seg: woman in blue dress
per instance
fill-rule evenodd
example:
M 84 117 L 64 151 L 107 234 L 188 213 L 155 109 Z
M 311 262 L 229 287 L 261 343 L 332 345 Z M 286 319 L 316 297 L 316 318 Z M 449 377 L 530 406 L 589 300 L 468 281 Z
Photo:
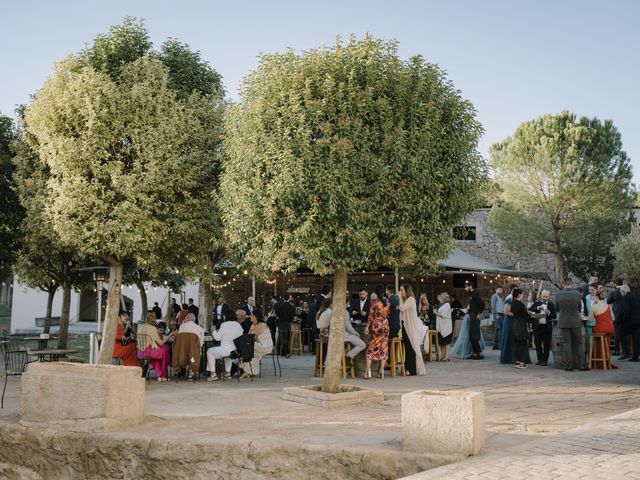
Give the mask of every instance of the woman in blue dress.
M 525 364 L 531 363 L 529 349 L 526 348 L 522 359 L 515 359 L 515 346 L 513 334 L 513 322 L 511 310 L 511 306 L 513 301 L 513 295 L 510 293 L 506 298 L 504 302 L 504 316 L 502 328 L 501 344 L 500 363 L 503 364 L 515 364 L 516 360 L 524 363 Z M 516 288 L 516 285 L 512 285 L 511 292 Z
M 458 337 L 450 351 L 448 357 L 451 358 L 465 359 L 473 353 L 470 337 L 470 319 L 469 315 L 465 315 L 462 321 L 462 325 Z M 482 331 L 480 333 L 480 343 L 481 349 L 485 349 L 486 345 Z

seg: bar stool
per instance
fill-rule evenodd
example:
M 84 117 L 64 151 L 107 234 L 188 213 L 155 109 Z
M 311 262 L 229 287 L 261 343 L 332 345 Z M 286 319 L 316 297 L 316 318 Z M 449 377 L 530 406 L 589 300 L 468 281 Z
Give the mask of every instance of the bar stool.
M 316 350 L 315 348 L 316 357 L 315 370 L 314 375 L 317 376 L 322 377 L 324 372 L 324 352 L 327 347 L 328 343 L 328 338 L 320 338 L 315 341 L 316 343 Z
M 389 349 L 390 369 L 390 373 L 391 377 L 396 377 L 397 373 L 397 369 L 400 368 L 401 376 L 406 376 L 407 374 L 405 367 L 406 355 L 405 357 L 404 345 L 401 339 L 396 337 L 389 340 Z
M 303 345 L 308 347 L 309 352 L 313 352 L 313 338 L 312 329 L 307 327 L 301 330 L 302 332 Z
M 426 352 L 427 356 L 427 361 L 430 362 L 432 361 L 432 353 L 435 353 L 435 361 L 439 361 L 441 357 L 441 352 L 439 343 L 439 339 L 437 330 L 431 330 L 431 328 L 428 332 L 428 340 L 429 350 Z M 435 352 L 433 352 L 433 345 L 435 345 Z
M 592 333 L 590 337 L 589 368 L 595 368 L 596 362 L 602 362 L 603 368 L 604 370 L 611 369 L 611 364 L 609 344 L 606 340 L 607 334 L 599 333 Z M 601 357 L 596 357 L 596 341 L 599 344 Z
M 304 355 L 304 348 L 302 340 L 302 332 L 299 328 L 295 330 L 291 330 L 289 350 L 292 355 L 297 350 L 299 355 L 302 356 Z

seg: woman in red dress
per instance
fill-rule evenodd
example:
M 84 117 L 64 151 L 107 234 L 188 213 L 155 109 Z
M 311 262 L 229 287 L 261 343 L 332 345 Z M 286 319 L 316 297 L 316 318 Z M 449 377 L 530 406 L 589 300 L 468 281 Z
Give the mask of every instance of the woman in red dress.
M 125 325 L 127 325 L 127 330 L 130 330 L 128 323 L 129 318 L 127 312 L 121 310 L 117 323 L 117 328 L 114 348 L 112 356 L 114 358 L 122 358 L 122 366 L 140 366 L 140 362 L 137 358 L 136 351 L 136 344 L 134 340 L 126 340 L 131 337 L 125 334 Z
M 376 285 L 375 292 L 371 297 L 371 304 L 368 317 L 368 324 L 365 330 L 365 334 L 368 334 L 368 343 L 366 353 L 366 369 L 365 378 L 371 378 L 371 364 L 373 360 L 378 360 L 380 364 L 379 378 L 383 378 L 385 364 L 388 357 L 389 326 L 388 319 L 390 308 L 390 304 L 384 296 L 384 287 L 381 285 Z
M 592 300 L 592 306 L 590 312 L 590 320 L 595 320 L 595 325 L 592 330 L 593 333 L 605 334 L 605 345 L 609 345 L 613 334 L 614 334 L 614 327 L 611 306 L 604 301 L 604 293 L 599 291 L 598 291 Z M 599 342 L 596 342 L 595 356 L 599 358 L 605 357 L 600 350 Z M 594 368 L 604 368 L 603 361 L 594 362 Z M 618 367 L 612 364 L 611 364 L 612 369 Z M 610 361 L 610 353 L 607 357 L 607 360 Z

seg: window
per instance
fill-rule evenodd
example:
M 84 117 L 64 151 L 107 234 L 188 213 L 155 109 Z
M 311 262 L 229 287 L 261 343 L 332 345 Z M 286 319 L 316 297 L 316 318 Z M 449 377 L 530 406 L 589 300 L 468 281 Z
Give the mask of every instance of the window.
M 453 228 L 453 235 L 455 240 L 474 241 L 476 240 L 476 226 L 457 226 Z

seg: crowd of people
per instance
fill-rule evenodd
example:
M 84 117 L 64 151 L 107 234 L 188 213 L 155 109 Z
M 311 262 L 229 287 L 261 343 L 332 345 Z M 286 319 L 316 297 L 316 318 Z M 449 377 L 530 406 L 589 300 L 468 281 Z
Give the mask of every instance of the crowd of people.
M 490 299 L 489 316 L 494 326 L 493 349 L 500 351 L 499 362 L 523 369 L 532 362 L 528 346 L 530 341 L 535 345 L 536 365 L 548 366 L 554 334 L 562 340 L 563 367 L 568 371 L 589 369 L 590 337 L 592 333 L 602 334 L 620 360 L 640 361 L 640 297 L 620 280 L 616 280 L 614 288 L 607 294 L 604 286 L 593 276 L 585 289 L 575 289 L 569 280 L 554 296 L 549 290 L 541 290 L 538 299 L 532 290 L 525 299 L 525 292 L 517 285 L 511 285 L 507 296 L 499 284 Z M 432 349 L 430 337 L 426 335 L 429 328 L 437 331 L 437 341 L 441 351 L 439 361 L 446 362 L 453 358 L 483 360 L 486 345 L 481 328 L 481 316 L 488 309 L 479 292 L 470 284 L 465 289 L 467 299 L 466 306 L 447 292 L 438 293 L 434 306 L 423 292 L 417 299 L 410 284 L 404 284 L 397 293 L 393 286 L 377 285 L 372 292 L 363 287 L 341 308 L 344 313 L 344 340 L 351 345 L 345 356 L 352 362 L 363 350 L 366 361 L 365 378 L 371 378 L 373 362 L 377 361 L 376 377 L 384 378 L 391 340 L 398 337 L 404 346 L 406 371 L 411 375 L 426 375 L 423 352 Z M 210 335 L 215 344 L 204 351 L 210 381 L 218 381 L 217 360 L 222 367 L 221 378 L 230 378 L 235 363 L 241 380 L 259 374 L 261 357 L 274 351 L 289 359 L 290 334 L 295 323 L 309 335 L 309 341 L 328 339 L 334 307 L 331 286 L 323 286 L 315 296 L 297 305 L 291 293 L 272 300 L 266 316 L 250 296 L 243 306 L 235 311 L 220 296 L 215 303 Z M 140 358 L 148 359 L 160 382 L 166 381 L 172 357 L 172 344 L 180 333 L 195 333 L 198 348 L 205 345 L 205 330 L 198 323 L 198 308 L 190 298 L 186 304 L 178 305 L 173 299 L 171 307 L 174 317 L 164 322 L 160 308 L 155 302 L 144 323 L 137 328 L 137 337 L 125 311 L 120 314 L 113 357 L 121 359 L 123 365 L 140 365 Z M 253 348 L 252 356 L 239 355 L 238 339 L 249 335 Z M 600 344 L 595 344 L 595 357 L 604 358 L 608 352 L 600 352 Z

